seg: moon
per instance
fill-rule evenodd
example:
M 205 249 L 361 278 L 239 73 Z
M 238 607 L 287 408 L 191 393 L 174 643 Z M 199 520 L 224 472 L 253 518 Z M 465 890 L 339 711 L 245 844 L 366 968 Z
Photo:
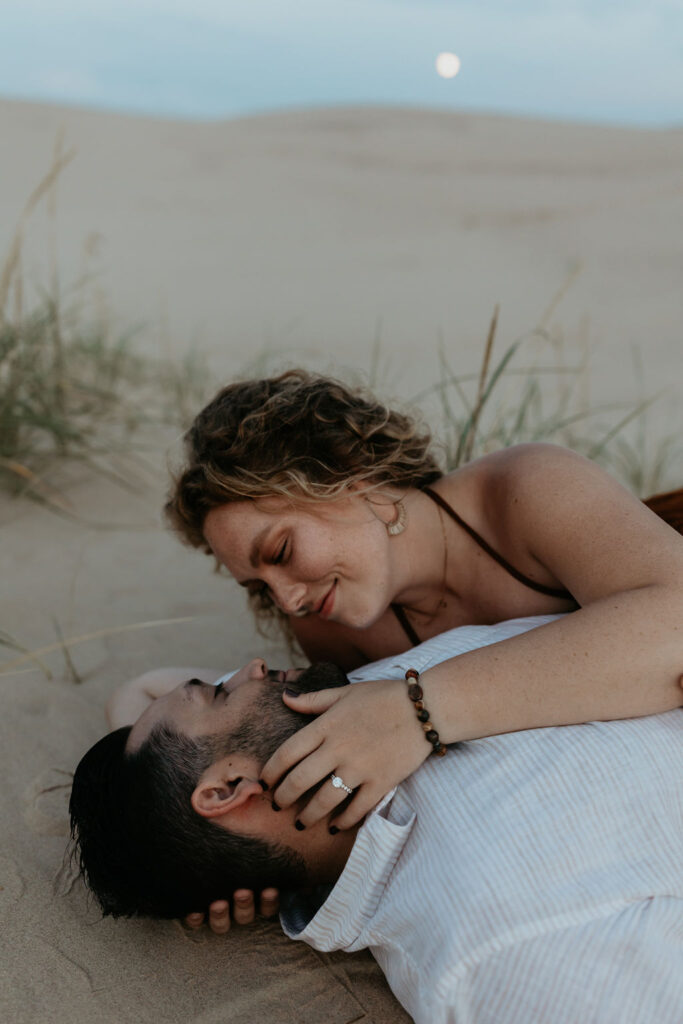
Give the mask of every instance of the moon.
M 442 52 L 437 57 L 435 62 L 436 70 L 439 76 L 446 79 L 454 78 L 460 70 L 461 66 L 461 60 L 456 54 L 449 52 Z

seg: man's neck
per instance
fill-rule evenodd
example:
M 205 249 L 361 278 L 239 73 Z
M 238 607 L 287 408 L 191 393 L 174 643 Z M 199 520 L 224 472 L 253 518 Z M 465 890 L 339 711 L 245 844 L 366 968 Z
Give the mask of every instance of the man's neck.
M 308 866 L 311 884 L 320 884 L 333 885 L 342 874 L 352 850 L 360 825 L 339 832 L 333 836 L 329 834 L 329 822 L 320 822 L 321 833 L 316 837 L 312 829 L 308 837 L 303 833 L 300 850 Z

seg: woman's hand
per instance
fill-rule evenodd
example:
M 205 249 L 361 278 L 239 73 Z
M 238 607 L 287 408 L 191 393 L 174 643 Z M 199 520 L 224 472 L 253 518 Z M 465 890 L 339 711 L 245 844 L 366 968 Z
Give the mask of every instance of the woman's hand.
M 273 801 L 279 808 L 288 808 L 320 781 L 324 783 L 297 817 L 301 827 L 311 826 L 331 813 L 343 800 L 349 802 L 332 824 L 338 829 L 349 828 L 359 822 L 384 795 L 413 772 L 429 755 L 431 748 L 418 721 L 405 684 L 399 680 L 376 680 L 294 696 L 286 692 L 282 696 L 288 707 L 301 713 L 319 715 L 315 720 L 288 739 L 267 762 L 261 774 L 262 778 L 273 791 Z M 349 799 L 345 791 L 332 785 L 331 776 L 334 772 L 355 792 Z
M 242 889 L 234 891 L 233 898 L 233 911 L 232 918 L 236 924 L 242 925 L 251 924 L 255 920 L 256 914 L 254 894 L 251 890 Z M 225 934 L 231 927 L 230 904 L 225 899 L 210 903 L 208 917 L 208 925 L 215 934 Z M 259 910 L 262 917 L 269 918 L 276 916 L 279 908 L 279 891 L 274 888 L 263 889 L 260 897 Z M 193 930 L 199 929 L 205 921 L 205 914 L 198 912 L 189 915 L 183 920 L 187 927 Z

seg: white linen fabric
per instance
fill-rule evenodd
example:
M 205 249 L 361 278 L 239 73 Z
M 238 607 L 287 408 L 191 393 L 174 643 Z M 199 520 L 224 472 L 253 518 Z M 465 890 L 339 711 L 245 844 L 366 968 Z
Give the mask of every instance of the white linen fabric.
M 293 897 L 280 915 L 285 933 L 322 951 L 371 949 L 398 998 L 418 1024 L 679 1024 L 683 1019 L 683 711 L 646 718 L 513 733 L 456 745 L 442 759 L 430 758 L 366 816 L 341 877 L 312 917 L 302 897 Z M 423 670 L 456 655 L 552 621 L 555 616 L 455 629 L 396 657 L 369 665 L 351 675 L 354 680 L 401 677 L 409 666 Z

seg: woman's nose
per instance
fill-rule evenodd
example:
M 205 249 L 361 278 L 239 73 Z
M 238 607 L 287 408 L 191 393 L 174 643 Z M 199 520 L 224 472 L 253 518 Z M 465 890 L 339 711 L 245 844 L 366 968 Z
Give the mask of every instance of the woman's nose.
M 291 615 L 295 615 L 305 614 L 304 610 L 306 595 L 306 588 L 304 584 L 281 584 L 276 587 L 271 586 L 271 591 L 279 608 L 286 614 Z

